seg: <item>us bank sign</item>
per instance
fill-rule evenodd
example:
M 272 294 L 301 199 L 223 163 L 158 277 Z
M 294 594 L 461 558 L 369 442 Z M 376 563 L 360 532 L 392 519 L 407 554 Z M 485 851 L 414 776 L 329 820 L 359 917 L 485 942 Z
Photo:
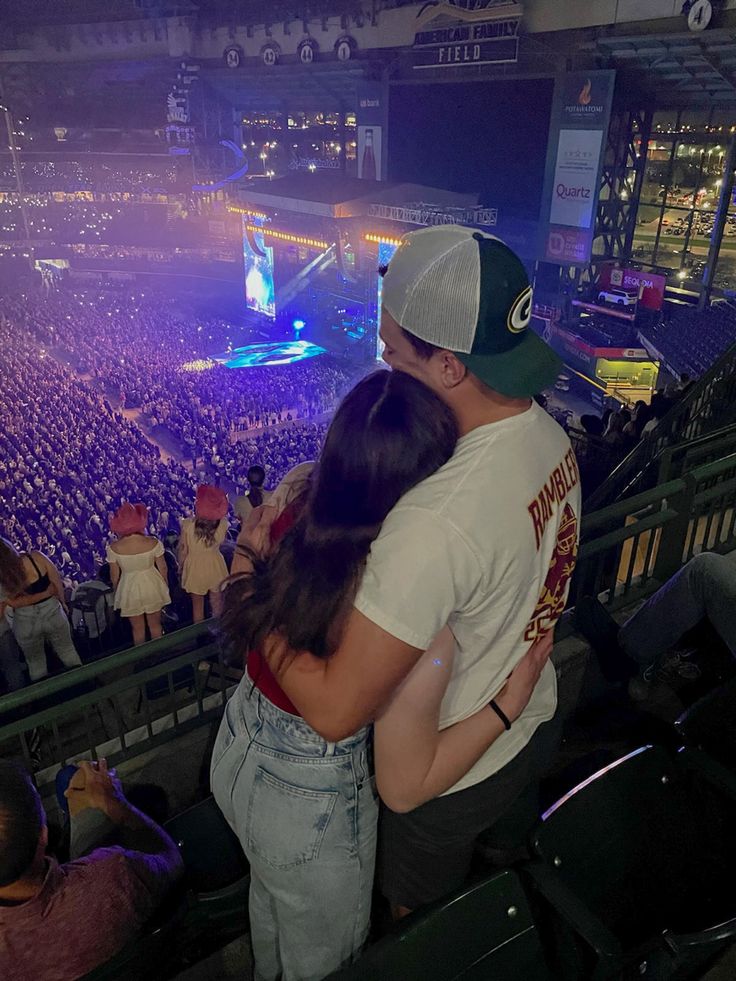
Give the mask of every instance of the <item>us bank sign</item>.
M 519 29 L 522 11 L 517 3 L 503 3 L 499 5 L 474 6 L 443 2 L 426 4 L 418 14 L 413 48 L 414 54 L 414 68 L 420 69 L 512 63 L 517 61 Z

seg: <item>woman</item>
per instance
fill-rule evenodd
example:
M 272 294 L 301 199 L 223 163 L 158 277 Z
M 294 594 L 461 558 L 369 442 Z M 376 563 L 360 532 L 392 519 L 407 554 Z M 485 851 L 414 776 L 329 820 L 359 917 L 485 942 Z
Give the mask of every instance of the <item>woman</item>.
M 110 529 L 118 538 L 113 544 L 107 546 L 106 558 L 109 564 L 113 587 L 115 591 L 114 608 L 120 611 L 120 615 L 130 620 L 134 647 L 146 641 L 146 626 L 152 640 L 162 636 L 161 609 L 171 602 L 167 581 L 167 571 L 163 544 L 156 538 L 146 534 L 148 511 L 144 504 L 138 503 L 134 505 L 125 502 L 110 519 Z
M 48 642 L 66 668 L 81 667 L 81 660 L 74 646 L 68 619 L 63 585 L 58 570 L 48 557 L 37 551 L 18 553 L 11 543 L 0 537 L 0 617 L 4 615 L 6 606 L 13 610 L 13 633 L 26 661 L 31 682 L 45 678 L 48 673 L 44 644 Z
M 227 534 L 228 528 L 227 514 L 228 510 L 228 497 L 222 489 L 209 485 L 201 485 L 196 489 L 195 518 L 184 519 L 181 524 L 181 534 L 179 544 L 179 557 L 182 585 L 189 596 L 192 604 L 194 623 L 200 623 L 204 618 L 204 599 L 208 594 L 213 615 L 220 613 L 220 595 L 219 588 L 228 574 L 225 560 L 219 549 Z
M 304 649 L 325 658 L 335 651 L 371 545 L 389 511 L 402 495 L 449 460 L 458 435 L 453 415 L 433 393 L 406 374 L 379 371 L 360 382 L 338 408 L 308 491 L 292 499 L 270 528 L 274 540 L 283 535 L 275 554 L 265 561 L 253 555 L 252 572 L 234 581 L 226 590 L 223 630 L 232 650 L 248 652 L 247 673 L 226 709 L 213 753 L 211 773 L 214 796 L 239 838 L 251 864 L 250 921 L 257 976 L 262 981 L 316 981 L 348 961 L 363 945 L 368 930 L 375 858 L 377 807 L 370 766 L 369 728 L 335 744 L 325 742 L 299 716 L 257 650 L 276 651 L 283 666 Z M 429 719 L 420 746 L 410 740 L 419 765 L 411 771 L 406 795 L 397 804 L 409 808 L 451 787 L 505 729 L 490 708 L 438 735 L 437 720 L 454 647 L 450 632 L 445 630 L 418 667 L 432 673 L 426 705 Z M 515 673 L 495 701 L 512 722 L 526 705 L 542 665 L 537 672 Z M 385 753 L 377 768 L 384 771 L 388 794 L 407 777 L 386 765 Z M 254 543 L 270 524 L 276 509 L 267 507 L 260 522 L 250 522 Z M 389 710 L 386 715 L 390 727 L 401 721 Z

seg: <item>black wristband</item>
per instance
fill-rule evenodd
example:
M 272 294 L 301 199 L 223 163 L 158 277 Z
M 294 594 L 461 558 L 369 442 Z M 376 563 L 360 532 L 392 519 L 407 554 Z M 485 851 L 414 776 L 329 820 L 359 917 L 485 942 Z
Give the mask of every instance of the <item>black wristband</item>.
M 511 722 L 504 712 L 499 706 L 493 698 L 489 703 L 489 707 L 493 710 L 502 722 L 507 731 L 511 729 Z

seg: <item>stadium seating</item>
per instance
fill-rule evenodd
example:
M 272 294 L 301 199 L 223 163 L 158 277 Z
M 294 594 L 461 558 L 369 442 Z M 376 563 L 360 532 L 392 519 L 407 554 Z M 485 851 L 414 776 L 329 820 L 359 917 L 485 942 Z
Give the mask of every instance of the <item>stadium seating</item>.
M 249 866 L 238 840 L 215 803 L 214 798 L 210 797 L 168 821 L 164 827 L 180 848 L 185 866 L 185 886 L 188 891 L 188 906 L 180 936 L 181 947 L 195 960 L 232 941 L 248 930 L 248 898 L 250 883 Z
M 369 948 L 355 965 L 330 976 L 330 981 L 473 981 L 549 981 L 552 977 L 546 964 L 527 897 L 517 874 L 508 869 L 467 888 L 423 911 L 415 913 L 402 922 L 396 931 Z
M 693 704 L 675 723 L 675 728 L 685 745 L 685 756 L 690 765 L 700 770 L 714 783 L 736 796 L 736 715 L 733 708 L 736 703 L 736 678 L 710 692 Z
M 679 307 L 669 312 L 659 321 L 642 329 L 642 334 L 663 356 L 670 367 L 679 373 L 689 373 L 693 378 L 704 374 L 729 346 L 736 341 L 736 313 L 730 305 L 718 305 L 701 312 L 692 307 Z
M 532 841 L 536 860 L 528 866 L 534 882 L 559 917 L 556 939 L 562 968 L 559 976 L 568 979 L 640 977 L 660 978 L 691 977 L 736 938 L 736 903 L 732 873 L 736 847 L 732 832 L 733 800 L 706 807 L 702 793 L 694 793 L 689 770 L 658 747 L 644 746 L 613 763 L 570 791 L 544 815 Z

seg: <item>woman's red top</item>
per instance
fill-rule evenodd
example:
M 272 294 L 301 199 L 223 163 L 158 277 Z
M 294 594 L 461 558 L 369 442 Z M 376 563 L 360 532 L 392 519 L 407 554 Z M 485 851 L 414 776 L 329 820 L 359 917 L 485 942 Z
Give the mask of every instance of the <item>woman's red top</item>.
M 289 699 L 280 686 L 263 655 L 259 651 L 253 650 L 248 653 L 246 662 L 248 675 L 258 690 L 276 706 L 283 711 L 301 717 L 298 710 Z M 302 501 L 298 499 L 291 504 L 287 506 L 274 522 L 271 528 L 271 539 L 272 545 L 278 544 L 284 536 L 294 525 L 301 510 Z

